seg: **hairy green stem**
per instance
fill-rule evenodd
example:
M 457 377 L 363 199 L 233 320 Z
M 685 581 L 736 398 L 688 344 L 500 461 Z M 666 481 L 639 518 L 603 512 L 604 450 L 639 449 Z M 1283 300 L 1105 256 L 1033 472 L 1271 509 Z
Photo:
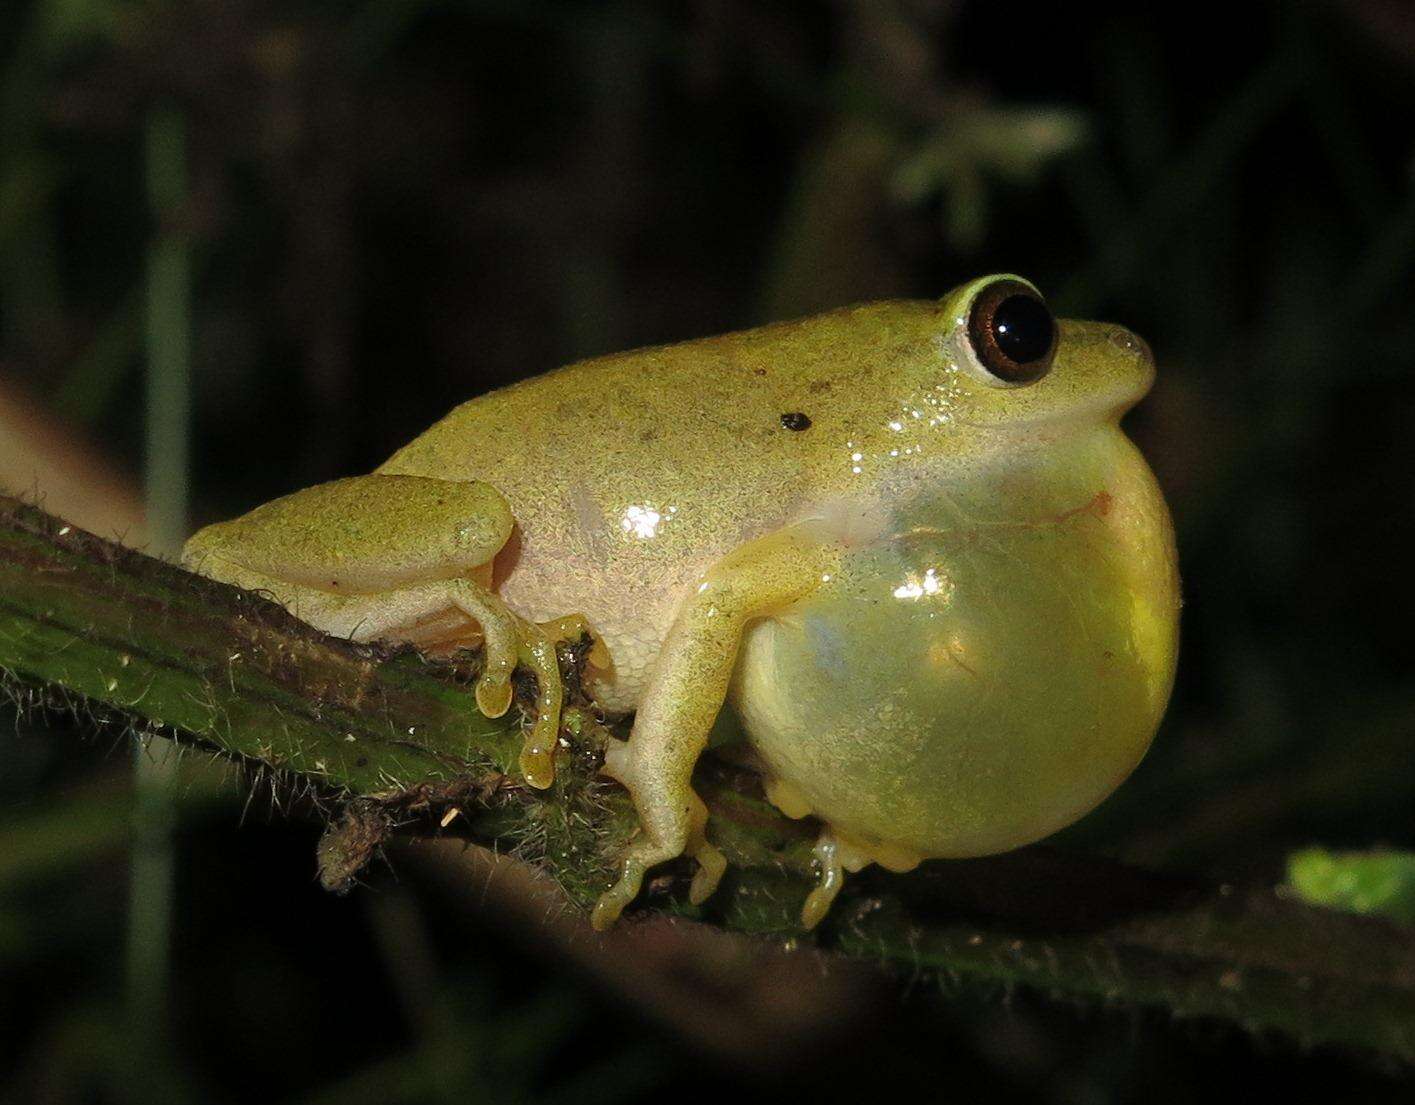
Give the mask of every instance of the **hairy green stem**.
M 577 904 L 586 905 L 607 885 L 615 855 L 636 824 L 625 794 L 594 775 L 605 733 L 585 709 L 570 710 L 556 786 L 542 794 L 520 784 L 513 770 L 521 736 L 514 719 L 486 720 L 475 708 L 469 686 L 475 662 L 433 662 L 408 649 L 390 651 L 326 638 L 269 602 L 98 540 L 15 500 L 0 499 L 0 664 L 14 693 L 33 693 L 207 745 L 285 776 L 342 805 L 343 815 L 320 849 L 327 884 L 339 886 L 393 825 L 415 819 L 429 832 L 458 831 L 547 867 Z M 812 881 L 809 826 L 783 818 L 764 801 L 752 775 L 721 762 L 704 764 L 696 781 L 713 814 L 708 831 L 734 865 L 718 894 L 701 910 L 687 904 L 687 865 L 669 865 L 651 881 L 643 905 L 790 942 L 814 939 L 827 948 L 943 979 L 1008 989 L 1021 985 L 1064 1000 L 1151 1008 L 1289 1035 L 1306 1044 L 1344 1044 L 1404 1062 L 1415 1062 L 1415 932 L 1387 921 L 1315 909 L 1266 888 L 1241 889 L 1038 848 L 983 860 L 929 864 L 907 877 L 874 872 L 851 878 L 822 930 L 810 938 L 799 930 L 797 914 Z

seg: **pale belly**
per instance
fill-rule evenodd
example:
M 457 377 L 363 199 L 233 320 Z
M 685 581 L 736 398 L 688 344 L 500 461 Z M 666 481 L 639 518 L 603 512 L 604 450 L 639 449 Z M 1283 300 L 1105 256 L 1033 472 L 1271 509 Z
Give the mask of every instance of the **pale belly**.
M 621 713 L 634 710 L 649 682 L 652 666 L 668 633 L 680 603 L 713 558 L 704 557 L 681 565 L 677 571 L 645 571 L 646 565 L 587 564 L 575 565 L 547 558 L 526 559 L 499 586 L 499 593 L 514 612 L 532 621 L 543 622 L 571 613 L 581 614 L 610 652 L 613 668 L 607 672 L 589 671 L 589 689 L 597 704 L 610 712 Z
M 772 492 L 743 481 L 736 495 L 725 498 L 710 485 L 669 496 L 618 489 L 609 477 L 558 487 L 552 494 L 518 470 L 479 474 L 503 492 L 517 521 L 517 531 L 495 563 L 494 588 L 515 613 L 541 623 L 570 614 L 581 614 L 612 655 L 612 670 L 587 672 L 589 689 L 600 706 L 615 714 L 635 710 L 649 684 L 657 657 L 683 602 L 714 563 L 749 540 L 787 524 L 804 510 L 811 499 L 790 470 L 756 474 L 756 480 L 775 483 Z

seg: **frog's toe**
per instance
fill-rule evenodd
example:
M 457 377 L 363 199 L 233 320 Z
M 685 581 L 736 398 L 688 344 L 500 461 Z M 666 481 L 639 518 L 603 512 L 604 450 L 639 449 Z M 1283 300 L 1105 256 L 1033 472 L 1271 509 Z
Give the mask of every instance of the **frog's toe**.
M 925 856 L 904 846 L 881 841 L 865 842 L 852 837 L 827 823 L 823 827 L 813 851 L 819 874 L 817 885 L 808 895 L 802 909 L 801 922 L 806 929 L 814 928 L 828 913 L 843 885 L 845 872 L 856 872 L 873 863 L 897 873 L 913 870 Z
M 689 899 L 692 905 L 700 905 L 714 894 L 726 870 L 727 860 L 719 850 L 704 840 L 692 853 L 699 865 L 690 885 L 689 892 Z
M 721 852 L 699 835 L 697 840 L 684 849 L 658 843 L 648 838 L 641 838 L 631 846 L 622 863 L 619 880 L 598 899 L 591 916 L 591 925 L 601 932 L 614 924 L 628 905 L 638 896 L 648 869 L 685 851 L 696 859 L 699 865 L 689 888 L 689 901 L 699 906 L 714 893 L 727 867 L 727 861 Z
M 554 640 L 537 626 L 526 624 L 520 627 L 521 643 L 521 657 L 536 675 L 537 691 L 534 719 L 526 736 L 519 760 L 519 766 L 528 784 L 538 789 L 545 789 L 551 786 L 555 778 L 554 755 L 558 739 L 563 701 L 563 689 Z
M 490 718 L 499 718 L 506 713 L 512 703 L 513 691 L 509 678 L 490 673 L 486 673 L 478 680 L 475 690 L 475 696 L 478 707 L 483 714 Z
M 611 657 L 608 649 L 601 638 L 593 631 L 587 619 L 583 615 L 575 614 L 560 617 L 551 621 L 538 623 L 538 628 L 554 643 L 578 641 L 587 635 L 592 643 L 584 656 L 587 664 L 601 671 L 608 670 L 611 664 Z
M 632 851 L 623 862 L 619 878 L 611 888 L 599 897 L 591 914 L 591 926 L 598 931 L 605 931 L 615 924 L 624 910 L 638 894 L 648 865 L 643 862 Z
M 684 851 L 699 863 L 689 889 L 689 900 L 694 905 L 701 905 L 714 893 L 727 867 L 727 861 L 721 852 L 707 840 L 706 833 L 708 818 L 708 809 L 699 796 L 690 792 L 689 801 L 690 828 Z
M 546 735 L 544 728 L 538 722 L 527 736 L 518 760 L 518 765 L 527 784 L 534 788 L 544 790 L 552 786 L 555 777 L 554 756 L 555 733 Z
M 481 712 L 491 718 L 501 717 L 507 712 L 513 699 L 512 676 L 518 660 L 517 639 L 507 626 L 488 620 L 483 629 L 485 657 L 485 667 L 475 687 L 476 701 Z
M 594 634 L 591 646 L 586 656 L 586 663 L 600 672 L 609 672 L 612 667 L 612 656 L 603 639 Z
M 802 926 L 808 930 L 813 929 L 827 914 L 843 884 L 844 870 L 839 844 L 830 828 L 825 827 L 812 851 L 820 872 L 818 883 L 810 892 L 803 905 L 801 916 Z

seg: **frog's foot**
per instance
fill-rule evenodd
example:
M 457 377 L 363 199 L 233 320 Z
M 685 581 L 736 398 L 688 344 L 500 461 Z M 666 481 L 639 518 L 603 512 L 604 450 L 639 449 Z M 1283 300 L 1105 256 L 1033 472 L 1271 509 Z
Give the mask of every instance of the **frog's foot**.
M 584 659 L 588 664 L 602 671 L 609 669 L 611 661 L 610 653 L 600 637 L 595 634 L 586 618 L 578 613 L 554 619 L 550 621 L 538 623 L 540 629 L 556 645 L 562 642 L 574 642 L 587 635 L 591 638 L 591 645 Z
M 528 784 L 539 789 L 547 789 L 554 782 L 554 758 L 564 700 L 564 690 L 557 654 L 557 645 L 563 641 L 576 641 L 588 634 L 594 640 L 586 658 L 590 664 L 603 668 L 608 666 L 609 654 L 599 637 L 593 634 L 586 619 L 577 613 L 538 624 L 518 621 L 519 659 L 534 672 L 537 682 L 537 695 L 534 719 L 525 739 L 519 759 L 519 766 Z
M 435 607 L 439 601 L 477 622 L 483 639 L 484 666 L 473 691 L 478 707 L 487 717 L 498 718 L 506 714 L 513 700 L 512 676 L 519 661 L 525 658 L 539 676 L 539 670 L 529 657 L 526 650 L 527 623 L 505 606 L 500 598 L 472 580 L 453 580 L 438 584 L 424 585 L 379 597 L 385 601 L 395 597 L 426 593 L 426 602 Z M 384 628 L 376 619 L 371 618 L 353 635 L 358 639 L 367 639 L 380 635 Z
M 268 503 L 243 517 L 203 529 L 185 545 L 183 560 L 207 574 L 249 589 L 267 591 L 291 611 L 324 632 L 361 641 L 385 638 L 417 641 L 432 626 L 442 638 L 453 611 L 479 626 L 484 645 L 484 666 L 473 690 L 479 710 L 490 718 L 503 717 L 513 702 L 512 677 L 519 661 L 536 673 L 538 686 L 534 720 L 520 762 L 528 783 L 541 789 L 550 786 L 554 777 L 553 758 L 563 696 L 555 647 L 555 634 L 584 627 L 583 620 L 563 619 L 547 633 L 512 612 L 491 588 L 493 561 L 513 533 L 515 520 L 504 497 L 492 486 L 476 481 L 451 481 L 403 474 L 379 473 L 321 484 Z
M 801 915 L 802 926 L 808 930 L 813 929 L 827 915 L 843 884 L 845 872 L 857 872 L 874 862 L 896 873 L 913 869 L 924 857 L 907 849 L 882 844 L 870 846 L 851 840 L 827 823 L 823 827 L 813 850 L 813 856 L 819 869 L 819 880 L 804 902 Z
M 559 727 L 563 693 L 555 645 L 539 628 L 511 611 L 502 600 L 475 580 L 466 578 L 416 584 L 371 595 L 331 595 L 309 588 L 284 587 L 285 598 L 299 616 L 324 631 L 358 641 L 417 638 L 406 630 L 451 609 L 477 624 L 483 641 L 484 664 L 473 690 L 478 709 L 489 718 L 503 717 L 513 702 L 512 676 L 522 662 L 536 675 L 537 693 L 533 721 L 519 762 L 528 784 L 542 790 L 554 782 L 553 756 Z M 250 574 L 237 580 L 239 585 L 252 587 Z
M 686 793 L 687 817 L 682 816 L 682 802 L 672 800 L 667 806 L 643 800 L 652 797 L 654 789 L 651 779 L 642 788 L 633 771 L 630 748 L 627 742 L 611 741 L 602 772 L 625 785 L 635 797 L 635 804 L 642 812 L 643 835 L 631 844 L 622 861 L 618 881 L 597 901 L 591 916 L 591 926 L 601 931 L 613 926 L 625 908 L 639 894 L 645 874 L 649 868 L 686 853 L 698 862 L 698 866 L 689 888 L 689 901 L 695 905 L 703 904 L 716 889 L 726 869 L 726 857 L 706 839 L 707 807 L 690 788 Z
M 601 932 L 613 926 L 624 910 L 639 894 L 646 872 L 652 867 L 685 853 L 690 854 L 699 864 L 689 887 L 689 901 L 699 906 L 714 893 L 726 869 L 727 859 L 699 833 L 697 839 L 678 846 L 648 837 L 642 838 L 630 846 L 621 863 L 619 877 L 613 886 L 598 899 L 591 915 L 591 926 Z

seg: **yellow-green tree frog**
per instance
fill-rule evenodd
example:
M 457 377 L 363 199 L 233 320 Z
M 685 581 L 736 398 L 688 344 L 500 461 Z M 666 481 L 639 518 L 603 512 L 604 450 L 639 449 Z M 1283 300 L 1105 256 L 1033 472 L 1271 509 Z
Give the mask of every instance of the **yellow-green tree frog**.
M 552 783 L 561 694 L 554 642 L 588 628 L 598 642 L 588 686 L 605 711 L 636 713 L 629 739 L 608 749 L 603 770 L 630 790 L 642 825 L 591 919 L 604 928 L 636 897 L 647 869 L 686 852 L 698 861 L 690 896 L 700 902 L 713 893 L 726 862 L 710 840 L 690 776 L 724 703 L 734 709 L 772 802 L 790 816 L 818 818 L 820 881 L 803 908 L 807 927 L 824 917 L 846 871 L 874 862 L 902 871 L 929 857 L 972 857 L 1010 849 L 1052 833 L 1089 811 L 1125 778 L 1147 749 L 1169 696 L 1176 662 L 1179 591 L 1171 522 L 1154 477 L 1117 422 L 1152 384 L 1153 361 L 1145 344 L 1118 325 L 1054 320 L 1037 289 L 1022 278 L 1003 274 L 971 281 L 936 301 L 883 301 L 733 334 L 583 361 L 462 404 L 371 474 L 306 489 L 199 532 L 184 549 L 185 563 L 211 576 L 269 593 L 316 628 L 357 639 L 396 638 L 432 648 L 482 639 L 488 660 L 475 699 L 489 716 L 506 711 L 517 660 L 534 669 L 540 694 L 520 765 L 530 786 Z

